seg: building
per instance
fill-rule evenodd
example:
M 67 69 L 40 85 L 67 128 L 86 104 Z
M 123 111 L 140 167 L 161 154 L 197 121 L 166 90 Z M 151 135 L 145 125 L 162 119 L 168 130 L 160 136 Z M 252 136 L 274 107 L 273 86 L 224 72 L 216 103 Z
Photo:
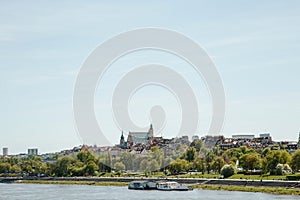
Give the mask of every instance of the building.
M 197 135 L 193 135 L 192 137 L 192 141 L 197 140 L 199 140 L 199 136 Z
M 213 147 L 223 143 L 223 142 L 225 139 L 226 138 L 222 135 L 212 136 L 213 135 L 208 135 L 204 137 L 204 143 L 207 148 L 213 148 Z
M 3 156 L 8 156 L 8 149 L 9 148 L 5 147 L 3 149 Z
M 30 148 L 32 149 L 28 149 L 28 155 L 38 155 L 38 149 L 36 148 Z
M 237 135 L 232 135 L 232 139 L 234 139 L 239 140 L 237 139 L 242 140 L 251 140 L 255 138 L 255 135 L 249 134 L 239 134 Z
M 271 133 L 269 133 L 261 133 L 260 132 L 259 137 L 264 138 L 265 138 L 268 137 L 266 138 L 271 137 L 270 134 Z
M 147 145 L 148 144 L 152 144 L 152 141 L 154 136 L 153 131 L 153 127 L 151 123 L 149 130 L 148 131 L 148 132 L 129 132 L 127 139 L 127 143 L 130 145 L 139 144 L 143 144 Z M 122 141 L 122 137 L 121 135 L 121 139 Z
M 290 152 L 291 153 L 295 152 L 297 149 L 297 143 L 290 143 L 286 145 L 286 150 Z

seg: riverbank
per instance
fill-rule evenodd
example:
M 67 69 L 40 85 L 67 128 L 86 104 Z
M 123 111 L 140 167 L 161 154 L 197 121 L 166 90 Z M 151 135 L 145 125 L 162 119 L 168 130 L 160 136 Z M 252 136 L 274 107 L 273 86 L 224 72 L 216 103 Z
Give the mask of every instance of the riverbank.
M 14 183 L 27 184 L 54 184 L 79 185 L 86 185 L 103 186 L 127 186 L 128 184 L 129 183 L 121 182 L 104 182 L 86 181 L 62 181 L 44 180 L 19 180 Z
M 244 186 L 239 186 L 221 185 L 210 185 L 203 184 L 199 185 L 194 185 L 189 187 L 193 189 L 213 190 L 222 190 L 231 191 L 250 192 L 257 192 L 273 194 L 286 195 L 300 195 L 300 191 L 299 188 L 292 188 L 266 187 L 260 186 L 262 187 Z

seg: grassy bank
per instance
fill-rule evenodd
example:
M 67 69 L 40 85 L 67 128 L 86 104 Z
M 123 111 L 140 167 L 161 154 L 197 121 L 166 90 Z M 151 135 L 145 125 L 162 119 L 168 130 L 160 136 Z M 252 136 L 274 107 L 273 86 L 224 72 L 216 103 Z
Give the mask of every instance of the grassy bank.
M 267 187 L 261 187 L 243 186 L 235 186 L 217 185 L 195 185 L 190 187 L 194 189 L 213 190 L 220 190 L 233 191 L 252 192 L 258 192 L 274 194 L 287 195 L 300 195 L 300 192 L 299 188 L 281 188 L 275 187 L 277 188 Z
M 61 184 L 78 185 L 86 185 L 103 186 L 127 186 L 128 184 L 129 183 L 121 182 L 103 182 L 85 181 L 61 181 L 43 180 L 21 180 L 16 183 L 29 184 Z
M 239 179 L 256 180 L 286 180 L 286 175 L 249 175 L 239 174 L 235 174 L 226 179 Z M 221 177 L 221 175 L 219 174 L 204 174 L 199 173 L 195 174 L 189 174 L 174 176 L 170 176 L 168 177 L 189 178 L 205 178 L 210 179 L 212 178 L 217 179 Z

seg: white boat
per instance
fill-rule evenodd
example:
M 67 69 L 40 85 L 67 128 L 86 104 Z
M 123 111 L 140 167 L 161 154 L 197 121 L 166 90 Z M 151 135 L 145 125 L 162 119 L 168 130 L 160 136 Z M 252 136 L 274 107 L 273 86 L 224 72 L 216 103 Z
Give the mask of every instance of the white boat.
M 182 185 L 174 181 L 171 181 L 167 182 L 161 182 L 157 183 L 157 188 L 158 190 L 169 191 L 187 191 L 190 189 L 187 186 L 183 185 Z
M 133 181 L 129 183 L 128 188 L 128 189 L 137 190 L 152 190 L 157 189 L 156 187 L 156 183 L 154 182 L 149 181 L 145 181 L 141 180 L 142 181 Z

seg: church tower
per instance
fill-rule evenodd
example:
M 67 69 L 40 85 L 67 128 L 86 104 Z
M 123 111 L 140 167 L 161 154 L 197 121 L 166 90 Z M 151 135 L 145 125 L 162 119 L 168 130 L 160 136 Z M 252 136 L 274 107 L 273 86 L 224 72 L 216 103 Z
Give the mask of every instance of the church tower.
M 154 137 L 153 131 L 153 127 L 151 123 L 150 125 L 150 128 L 148 132 L 149 133 L 149 137 L 152 138 Z
M 120 138 L 120 145 L 122 146 L 124 144 L 125 140 L 124 139 L 123 131 L 122 129 L 122 134 Z

